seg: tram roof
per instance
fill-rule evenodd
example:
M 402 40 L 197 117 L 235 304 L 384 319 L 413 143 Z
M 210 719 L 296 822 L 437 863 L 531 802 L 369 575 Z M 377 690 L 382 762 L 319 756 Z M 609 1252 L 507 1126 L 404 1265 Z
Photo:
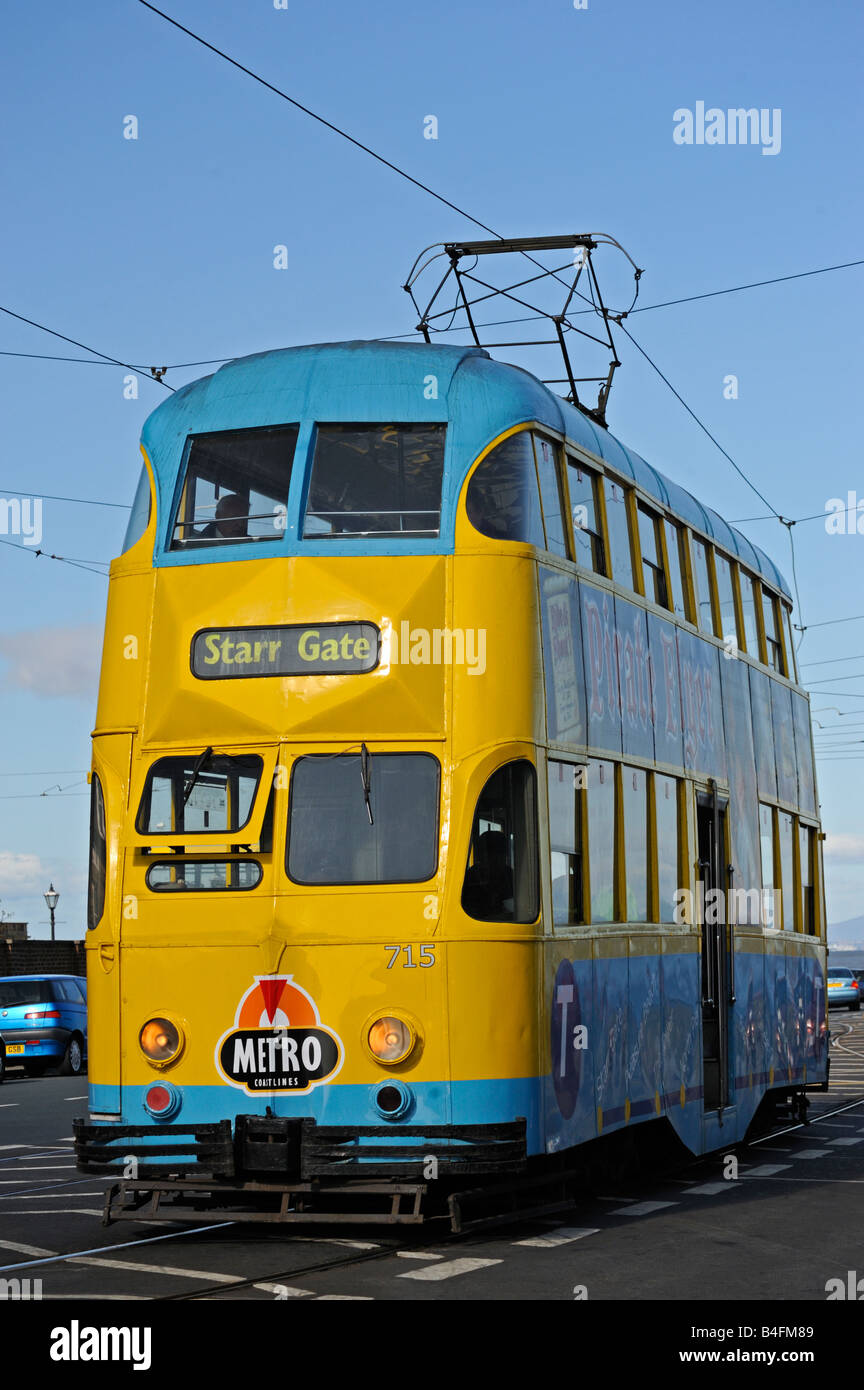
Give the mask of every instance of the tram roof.
M 466 459 L 466 470 L 449 470 L 450 502 L 454 504 L 470 462 L 498 435 L 517 424 L 534 421 L 557 431 L 605 461 L 693 527 L 704 533 L 791 598 L 787 582 L 768 555 L 716 513 L 522 368 L 495 360 L 482 347 L 407 343 L 362 340 L 276 349 L 229 361 L 212 374 L 180 388 L 148 417 L 141 437 L 155 470 L 162 501 L 172 494 L 182 449 L 187 434 L 285 423 L 310 418 L 320 422 L 448 422 L 448 455 Z M 429 399 L 432 377 L 437 395 Z

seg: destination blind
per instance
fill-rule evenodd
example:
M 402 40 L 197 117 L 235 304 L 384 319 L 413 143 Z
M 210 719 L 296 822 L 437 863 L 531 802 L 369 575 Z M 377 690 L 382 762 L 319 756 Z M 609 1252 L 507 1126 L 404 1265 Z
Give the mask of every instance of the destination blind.
M 380 632 L 374 624 L 366 622 L 350 622 L 244 628 L 210 628 L 199 631 L 192 639 L 190 660 L 192 675 L 201 680 L 279 676 L 364 673 L 373 670 L 378 664 Z

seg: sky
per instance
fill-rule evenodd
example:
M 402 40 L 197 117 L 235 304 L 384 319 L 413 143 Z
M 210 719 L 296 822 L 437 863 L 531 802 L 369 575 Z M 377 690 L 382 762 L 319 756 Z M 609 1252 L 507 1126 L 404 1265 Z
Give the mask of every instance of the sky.
M 827 503 L 864 487 L 860 464 L 861 266 L 669 307 L 661 302 L 862 259 L 860 60 L 862 18 L 855 0 L 817 7 L 801 0 L 732 0 L 711 7 L 628 0 L 407 4 L 400 0 L 302 5 L 283 0 L 164 0 L 166 13 L 455 204 L 457 213 L 198 44 L 138 0 L 87 0 L 83 5 L 45 7 L 7 0 L 0 67 L 3 112 L 1 305 L 141 371 L 107 363 L 5 313 L 0 320 L 0 499 L 41 498 L 41 543 L 0 530 L 0 914 L 46 935 L 48 882 L 58 888 L 57 935 L 84 935 L 90 750 L 108 562 L 119 550 L 140 464 L 138 441 L 144 419 L 167 394 L 146 369 L 171 364 L 166 379 L 176 387 L 213 369 L 174 366 L 290 345 L 411 333 L 417 322 L 402 285 L 416 254 L 431 243 L 483 235 L 465 212 L 507 237 L 607 231 L 645 268 L 629 331 L 770 504 L 766 509 L 629 340 L 621 336 L 608 425 L 619 437 L 730 520 L 763 517 L 740 527 L 792 576 L 789 531 L 768 514 L 810 518 L 792 529 L 804 635 L 798 658 L 814 699 L 830 922 L 861 915 L 864 874 L 864 533 L 828 534 Z M 766 114 L 757 144 L 680 142 L 700 102 L 706 111 L 754 108 Z M 626 261 L 610 250 L 595 261 L 608 302 L 625 306 L 632 286 Z M 36 548 L 86 564 L 88 569 L 35 554 Z M 533 367 L 518 351 L 496 355 Z M 4 354 L 55 354 L 87 362 Z

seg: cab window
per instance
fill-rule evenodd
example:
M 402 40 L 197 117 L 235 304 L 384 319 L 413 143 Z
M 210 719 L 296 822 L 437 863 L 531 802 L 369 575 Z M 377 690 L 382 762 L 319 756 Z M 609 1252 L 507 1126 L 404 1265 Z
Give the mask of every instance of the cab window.
M 303 535 L 307 540 L 346 537 L 396 537 L 433 538 L 439 536 L 445 437 L 444 424 L 322 424 L 318 425 Z
M 308 755 L 295 761 L 291 778 L 287 856 L 287 875 L 296 882 L 313 885 L 424 882 L 435 875 L 438 855 L 439 763 L 431 754 L 371 753 L 364 749 L 360 754 Z
M 480 795 L 474 817 L 461 899 L 463 910 L 475 920 L 526 923 L 534 922 L 539 911 L 536 775 L 533 766 L 526 760 L 518 760 L 501 767 L 489 778 Z
M 177 550 L 281 540 L 285 534 L 288 493 L 298 430 L 297 424 L 273 428 L 220 432 L 190 437 L 185 477 L 171 533 L 170 549 Z
M 184 833 L 236 832 L 245 826 L 250 817 L 263 767 L 262 757 L 254 755 L 234 756 L 214 753 L 212 749 L 205 749 L 201 753 L 158 759 L 149 772 L 136 822 L 138 832 L 142 834 L 166 835 Z

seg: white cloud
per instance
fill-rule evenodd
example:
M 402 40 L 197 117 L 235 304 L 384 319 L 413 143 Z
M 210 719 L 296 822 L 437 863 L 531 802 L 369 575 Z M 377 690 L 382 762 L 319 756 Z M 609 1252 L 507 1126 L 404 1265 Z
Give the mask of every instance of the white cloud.
M 858 861 L 864 864 L 864 835 L 856 834 L 829 834 L 824 843 L 824 858 L 843 861 Z
M 24 690 L 47 696 L 88 698 L 95 703 L 97 693 L 101 644 L 101 630 L 96 624 L 86 624 L 73 627 L 41 627 L 0 636 L 0 657 L 6 664 L 1 676 L 5 689 Z
M 46 874 L 38 855 L 30 853 L 15 853 L 7 851 L 0 851 L 0 898 L 19 897 L 41 892 L 42 881 Z

